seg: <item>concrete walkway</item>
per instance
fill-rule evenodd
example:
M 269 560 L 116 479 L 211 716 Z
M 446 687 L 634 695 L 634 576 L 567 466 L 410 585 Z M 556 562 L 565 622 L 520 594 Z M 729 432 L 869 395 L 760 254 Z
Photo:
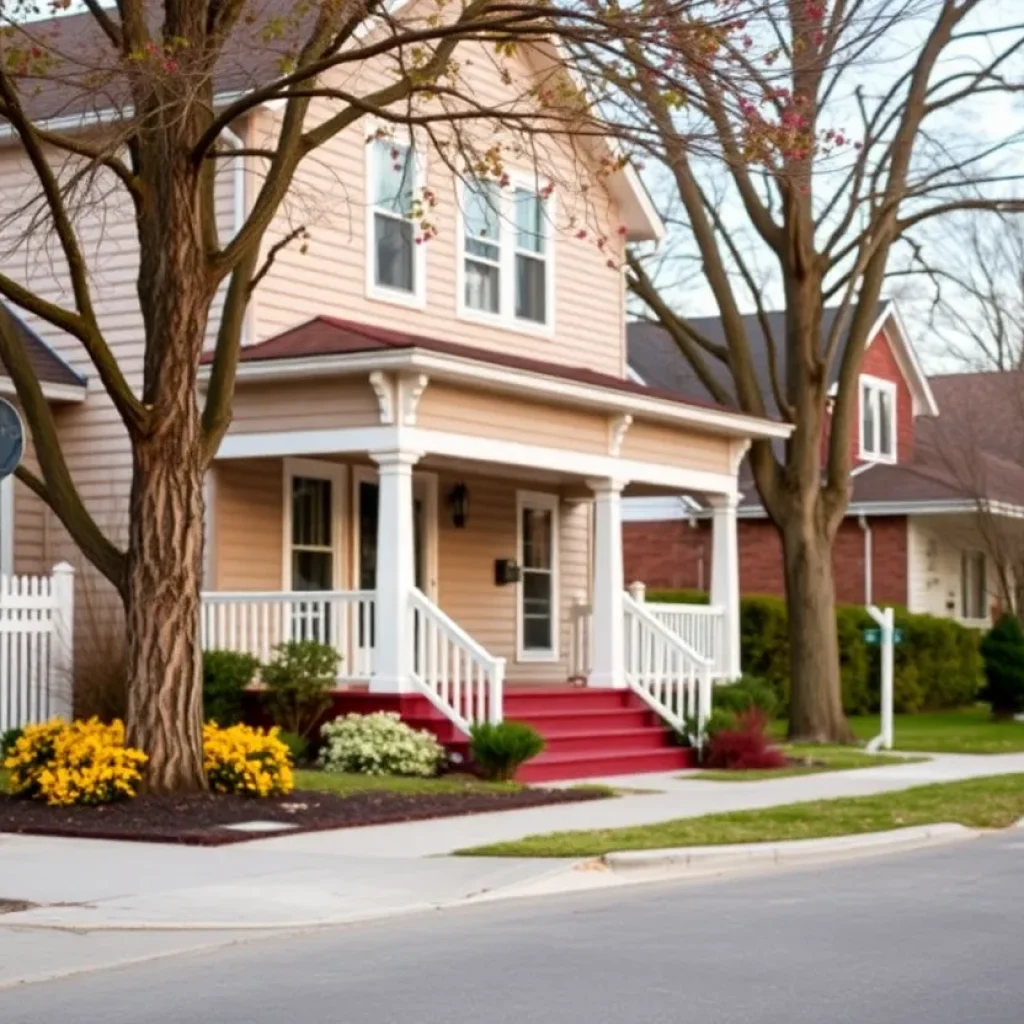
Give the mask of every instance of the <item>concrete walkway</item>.
M 620 827 L 730 810 L 896 790 L 931 782 L 1024 771 L 1024 754 L 1000 756 L 938 756 L 929 762 L 757 782 L 724 783 L 660 775 L 606 780 L 614 785 L 657 790 L 604 801 L 394 825 L 269 838 L 234 846 L 208 849 L 149 844 L 0 835 L 0 898 L 32 901 L 36 908 L 0 916 L 3 935 L 24 935 L 24 929 L 122 930 L 134 929 L 254 931 L 269 928 L 302 928 L 451 905 L 483 896 L 573 887 L 586 881 L 576 865 L 562 861 L 468 859 L 439 856 L 467 846 L 512 839 L 539 832 Z M 5 963 L 5 945 L 0 942 L 0 964 Z

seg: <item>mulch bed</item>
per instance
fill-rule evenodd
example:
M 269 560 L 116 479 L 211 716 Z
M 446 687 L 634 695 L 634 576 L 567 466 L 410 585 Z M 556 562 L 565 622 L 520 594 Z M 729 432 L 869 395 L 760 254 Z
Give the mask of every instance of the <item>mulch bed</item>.
M 298 791 L 283 797 L 256 800 L 239 796 L 200 794 L 174 797 L 142 796 L 130 801 L 95 807 L 56 808 L 26 800 L 0 796 L 0 832 L 101 839 L 216 846 L 299 833 L 517 809 L 603 798 L 603 793 L 584 790 L 529 789 L 510 793 L 493 792 L 428 794 L 367 791 L 345 795 Z M 289 823 L 294 828 L 269 832 L 239 832 L 223 826 L 256 821 Z

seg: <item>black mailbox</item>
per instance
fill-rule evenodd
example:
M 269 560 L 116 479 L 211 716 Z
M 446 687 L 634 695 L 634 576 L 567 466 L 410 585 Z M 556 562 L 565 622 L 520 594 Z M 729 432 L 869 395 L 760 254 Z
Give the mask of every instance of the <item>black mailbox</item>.
M 495 584 L 500 586 L 517 583 L 521 580 L 522 573 L 521 568 L 514 560 L 508 559 L 499 559 L 495 561 Z

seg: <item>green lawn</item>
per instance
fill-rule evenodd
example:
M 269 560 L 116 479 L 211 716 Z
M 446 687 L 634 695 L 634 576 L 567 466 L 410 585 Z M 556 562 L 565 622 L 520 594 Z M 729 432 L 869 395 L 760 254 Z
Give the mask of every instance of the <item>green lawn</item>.
M 295 789 L 346 794 L 371 790 L 408 793 L 443 794 L 474 792 L 517 792 L 527 787 L 517 783 L 487 783 L 467 774 L 451 774 L 435 778 L 425 778 L 332 773 L 309 769 L 300 769 L 295 771 Z
M 992 721 L 987 705 L 977 705 L 973 707 L 953 711 L 894 716 L 895 749 L 903 751 L 992 754 L 1024 752 L 1024 722 Z M 851 717 L 850 723 L 858 739 L 865 741 L 872 739 L 880 730 L 879 716 Z M 776 722 L 773 730 L 780 738 L 785 735 L 785 722 Z
M 670 821 L 648 826 L 606 830 L 570 832 L 528 837 L 522 840 L 459 851 L 464 855 L 523 857 L 593 857 L 617 851 L 804 839 L 872 832 L 951 821 L 978 828 L 1008 828 L 1024 815 L 1024 773 L 918 787 L 894 793 L 793 804 L 758 810 L 725 813 Z
M 891 755 L 872 755 L 854 747 L 784 744 L 782 748 L 789 757 L 809 760 L 818 763 L 803 765 L 793 765 L 785 768 L 741 771 L 708 769 L 688 777 L 702 780 L 735 782 L 755 781 L 801 775 L 875 767 L 883 765 L 917 762 L 926 759 L 917 757 L 899 757 Z

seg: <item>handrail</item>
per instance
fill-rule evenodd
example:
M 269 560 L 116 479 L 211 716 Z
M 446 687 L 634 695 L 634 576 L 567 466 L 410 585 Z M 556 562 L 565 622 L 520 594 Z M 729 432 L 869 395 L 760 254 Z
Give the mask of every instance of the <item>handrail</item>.
M 649 611 L 646 605 L 624 594 L 626 682 L 650 707 L 675 728 L 681 731 L 695 725 L 697 735 L 693 738 L 700 743 L 711 705 L 713 661 L 694 649 Z
M 468 734 L 474 724 L 483 722 L 500 723 L 502 719 L 505 659 L 492 655 L 418 588 L 410 593 L 409 610 L 410 630 L 413 646 L 412 678 L 419 691 L 460 730 Z
M 644 608 L 700 655 L 713 661 L 712 674 L 721 676 L 724 653 L 726 609 L 717 605 L 703 605 L 642 601 Z

